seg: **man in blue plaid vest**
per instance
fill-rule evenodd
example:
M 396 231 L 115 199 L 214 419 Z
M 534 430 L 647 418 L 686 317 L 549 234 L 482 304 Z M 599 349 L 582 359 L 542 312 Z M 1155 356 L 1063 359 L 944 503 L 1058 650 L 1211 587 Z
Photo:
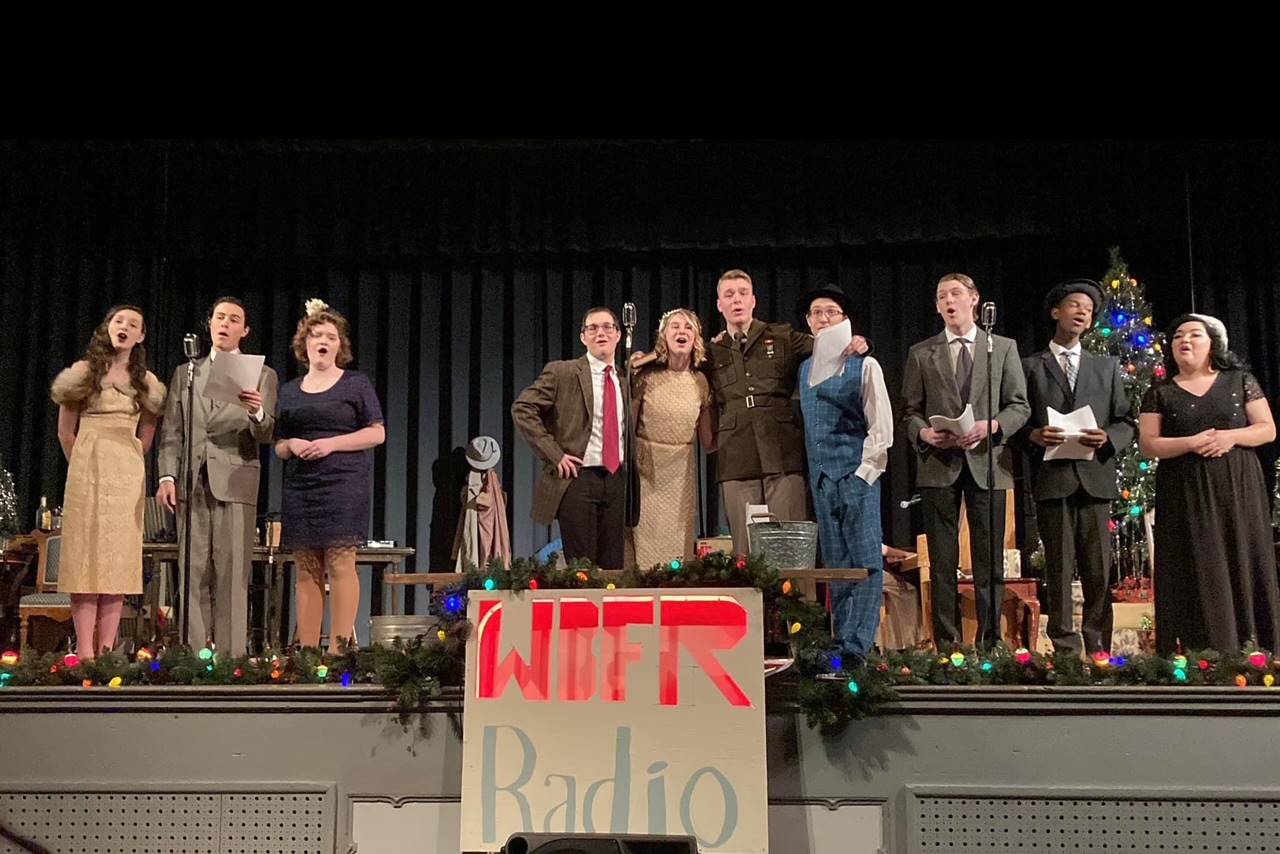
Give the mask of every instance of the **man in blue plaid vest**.
M 880 478 L 886 468 L 888 448 L 892 445 L 894 422 L 881 367 L 873 357 L 848 356 L 840 372 L 815 386 L 810 385 L 812 357 L 800 366 L 799 387 L 811 488 L 819 531 L 819 547 L 825 567 L 867 568 L 870 576 L 863 582 L 833 582 L 830 589 L 833 620 L 845 669 L 852 669 L 865 659 L 874 642 L 879 623 L 883 584 L 882 530 L 880 504 Z M 848 298 L 840 288 L 830 285 L 807 293 L 800 304 L 814 337 L 839 324 L 851 322 Z

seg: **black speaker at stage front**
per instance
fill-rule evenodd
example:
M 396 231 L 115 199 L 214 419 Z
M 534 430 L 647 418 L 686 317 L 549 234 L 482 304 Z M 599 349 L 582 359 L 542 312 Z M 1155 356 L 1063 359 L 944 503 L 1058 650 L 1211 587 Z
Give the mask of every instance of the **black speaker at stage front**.
M 597 834 L 548 834 L 523 833 L 511 835 L 502 849 L 502 854 L 699 854 L 695 838 L 691 836 L 664 836 Z

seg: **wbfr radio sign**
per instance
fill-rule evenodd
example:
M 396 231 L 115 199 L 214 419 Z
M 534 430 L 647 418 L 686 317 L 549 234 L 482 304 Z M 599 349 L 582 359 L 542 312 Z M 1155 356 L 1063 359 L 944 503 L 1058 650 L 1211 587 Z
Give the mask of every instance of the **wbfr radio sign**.
M 461 851 L 495 851 L 514 832 L 575 832 L 694 835 L 702 851 L 765 854 L 767 845 L 762 603 L 759 590 L 736 589 L 707 590 L 472 591 L 468 611 L 474 630 L 468 642 L 464 726 Z

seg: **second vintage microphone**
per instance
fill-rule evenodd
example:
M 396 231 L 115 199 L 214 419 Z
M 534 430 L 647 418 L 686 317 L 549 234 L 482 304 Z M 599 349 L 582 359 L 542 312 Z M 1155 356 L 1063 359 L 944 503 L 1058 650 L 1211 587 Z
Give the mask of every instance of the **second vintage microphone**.
M 996 322 L 997 308 L 995 302 L 984 302 L 981 308 L 981 324 L 987 333 L 987 352 L 992 352 L 993 348 L 993 341 L 991 335 L 992 330 Z
M 630 350 L 632 346 L 632 336 L 633 330 L 636 324 L 636 305 L 632 302 L 625 302 L 623 308 L 623 325 L 626 331 L 625 347 Z

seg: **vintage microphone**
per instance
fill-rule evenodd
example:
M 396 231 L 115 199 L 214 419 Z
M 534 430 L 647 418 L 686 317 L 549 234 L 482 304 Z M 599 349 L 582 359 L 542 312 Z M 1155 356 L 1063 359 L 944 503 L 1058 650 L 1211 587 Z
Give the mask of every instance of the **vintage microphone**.
M 194 377 L 195 363 L 200 351 L 199 337 L 194 333 L 187 333 L 183 339 L 183 353 L 188 362 L 186 385 L 186 406 L 182 456 L 184 473 L 183 492 L 184 547 L 182 565 L 180 643 L 190 647 L 189 591 L 191 572 L 191 515 L 193 488 L 193 474 L 191 462 L 193 442 Z
M 989 430 L 987 438 L 988 504 L 989 601 L 995 637 L 993 645 L 1001 640 L 1000 625 L 1000 615 L 1002 611 L 1002 602 L 996 601 L 997 589 L 997 579 L 1003 580 L 1003 560 L 997 565 L 996 558 L 997 550 L 995 528 L 994 437 Z M 995 302 L 984 302 L 981 309 L 981 323 L 986 333 L 987 389 L 987 415 L 989 420 L 994 420 L 995 408 L 993 380 L 993 329 L 996 321 L 997 309 Z
M 626 331 L 625 346 L 625 354 L 628 360 L 631 352 L 633 331 L 637 321 L 636 316 L 636 305 L 632 302 L 625 302 L 623 308 L 623 325 Z

